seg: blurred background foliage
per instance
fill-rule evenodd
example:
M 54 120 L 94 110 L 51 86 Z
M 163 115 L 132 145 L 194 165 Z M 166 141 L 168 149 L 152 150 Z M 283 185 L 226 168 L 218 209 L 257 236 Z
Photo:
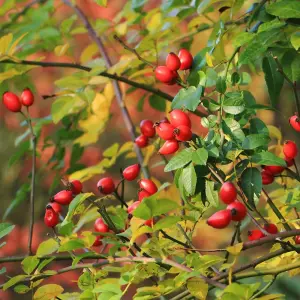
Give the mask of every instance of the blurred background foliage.
M 31 6 L 31 1 L 13 0 L 0 0 L 0 53 L 2 57 L 0 62 L 0 94 L 8 90 L 20 94 L 25 87 L 30 87 L 35 93 L 36 101 L 29 111 L 39 126 L 38 155 L 38 174 L 36 204 L 36 218 L 34 248 L 48 235 L 41 221 L 50 196 L 59 189 L 61 177 L 71 176 L 85 180 L 84 189 L 97 193 L 96 184 L 101 174 L 111 174 L 115 179 L 119 178 L 119 169 L 136 161 L 132 146 L 114 97 L 113 89 L 109 79 L 98 75 L 105 70 L 104 61 L 99 55 L 97 47 L 89 38 L 84 27 L 71 10 L 60 1 L 37 1 Z M 105 0 L 77 0 L 76 3 L 90 19 L 98 35 L 103 38 L 114 65 L 108 72 L 123 76 L 140 83 L 154 85 L 175 97 L 180 87 L 163 85 L 156 82 L 152 70 L 114 41 L 113 34 L 123 38 L 148 60 L 154 63 L 163 62 L 170 51 L 177 52 L 182 47 L 188 47 L 194 55 L 199 54 L 205 57 L 208 47 L 214 47 L 213 56 L 207 55 L 206 60 L 211 62 L 211 68 L 205 72 L 213 87 L 217 77 L 217 66 L 229 58 L 236 44 L 244 42 L 242 32 L 245 26 L 239 26 L 257 1 L 245 0 L 194 1 L 180 0 L 131 0 L 109 0 L 107 4 Z M 1 256 L 25 253 L 27 240 L 28 206 L 28 178 L 31 166 L 29 144 L 23 139 L 28 135 L 21 116 L 10 113 L 0 105 L 0 146 L 1 218 L 18 225 L 10 236 L 7 245 L 0 249 Z M 134 124 L 138 127 L 139 122 L 144 118 L 161 120 L 170 109 L 170 103 L 155 95 L 120 83 L 126 104 Z M 299 140 L 295 131 L 290 130 L 287 120 L 295 111 L 293 92 L 289 85 L 284 84 L 280 94 L 272 100 L 275 111 L 265 110 L 257 114 L 265 123 L 275 125 L 286 139 Z M 259 104 L 271 105 L 263 73 L 256 68 L 255 61 L 242 66 L 242 80 Z M 200 222 L 194 238 L 194 245 L 198 248 L 218 248 L 224 246 L 232 234 L 232 226 L 221 233 Z M 47 68 L 1 63 L 5 56 L 15 56 L 20 59 L 78 64 L 92 68 L 89 72 L 77 69 L 55 67 Z M 274 292 L 285 294 L 287 299 L 300 299 L 299 277 L 293 279 L 282 276 L 272 288 Z M 160 158 L 154 155 L 157 150 L 151 145 L 144 152 L 151 173 L 159 182 L 171 181 L 170 175 L 164 173 Z M 72 291 L 73 286 L 71 280 L 79 276 L 75 271 L 50 280 L 64 281 Z M 199 118 L 192 115 L 193 132 L 200 135 L 205 134 L 207 129 L 202 126 Z M 133 183 L 127 190 L 127 199 L 136 198 L 137 188 Z M 0 299 L 16 299 L 17 296 L 0 291 Z M 266 22 L 268 14 L 263 10 L 258 18 Z M 15 270 L 11 264 L 6 266 L 9 272 Z M 295 48 L 289 55 L 294 56 Z

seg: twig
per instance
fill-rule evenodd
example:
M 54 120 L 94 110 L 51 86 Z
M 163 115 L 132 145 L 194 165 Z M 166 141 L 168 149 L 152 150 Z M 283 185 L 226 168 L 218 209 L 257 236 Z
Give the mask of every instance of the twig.
M 263 288 L 253 295 L 250 299 L 251 300 L 257 299 L 257 297 L 264 293 L 275 281 L 277 276 L 274 276 Z

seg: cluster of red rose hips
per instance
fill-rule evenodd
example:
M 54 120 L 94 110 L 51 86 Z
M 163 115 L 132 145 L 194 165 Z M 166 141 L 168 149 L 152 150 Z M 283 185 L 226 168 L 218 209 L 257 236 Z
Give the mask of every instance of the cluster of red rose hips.
M 286 167 L 278 166 L 264 166 L 262 171 L 261 174 L 262 178 L 262 182 L 264 185 L 268 185 L 272 183 L 273 183 L 275 174 L 276 175 L 280 174 L 284 171 Z M 294 160 L 298 153 L 298 149 L 296 144 L 292 141 L 289 140 L 284 143 L 283 148 L 283 152 L 287 166 L 288 167 L 292 166 L 294 164 Z
M 30 89 L 26 88 L 27 89 L 24 89 L 20 97 L 20 98 L 15 94 L 11 92 L 5 92 L 2 97 L 3 104 L 4 104 L 6 108 L 12 112 L 21 112 L 22 106 L 23 105 L 27 107 L 31 106 L 34 102 L 34 96 Z
M 158 152 L 163 155 L 174 154 L 179 148 L 179 142 L 184 142 L 192 140 L 191 121 L 188 115 L 183 111 L 179 109 L 175 109 L 169 113 L 170 120 L 165 118 L 159 122 L 154 123 L 150 120 L 145 120 L 141 121 L 140 125 L 141 135 L 136 138 L 135 142 L 138 147 L 142 148 L 147 146 L 150 138 L 154 138 L 155 133 L 165 142 L 159 150 Z
M 46 206 L 46 209 L 44 218 L 44 222 L 46 226 L 53 228 L 59 223 L 59 214 L 62 210 L 61 204 L 62 205 L 69 205 L 76 195 L 80 194 L 82 191 L 83 186 L 81 182 L 78 180 L 71 180 L 71 181 L 67 183 L 67 188 L 57 193 L 50 199 L 50 203 Z
M 289 122 L 290 124 L 293 128 L 295 130 L 298 132 L 300 132 L 300 120 L 297 114 L 293 115 L 291 118 L 290 116 Z
M 166 59 L 166 65 L 164 66 L 158 66 L 155 70 L 155 75 L 158 80 L 169 85 L 175 84 L 176 82 L 179 78 L 179 76 L 177 72 L 179 70 L 186 70 L 191 69 L 193 62 L 193 57 L 189 51 L 185 49 L 181 49 L 179 52 L 178 56 L 174 53 L 173 52 L 169 53 Z

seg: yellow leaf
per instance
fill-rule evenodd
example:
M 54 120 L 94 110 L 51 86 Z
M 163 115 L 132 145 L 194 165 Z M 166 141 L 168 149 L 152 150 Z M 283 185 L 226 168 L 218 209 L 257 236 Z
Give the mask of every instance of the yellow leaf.
M 104 96 L 109 100 L 107 101 L 111 101 L 114 97 L 114 90 L 113 85 L 111 82 L 107 84 L 104 89 Z
M 280 130 L 276 127 L 272 125 L 267 125 L 269 132 L 271 138 L 275 138 L 276 139 L 280 142 L 282 139 L 282 135 Z
M 208 284 L 204 282 L 205 281 L 200 278 L 194 278 L 196 277 L 189 279 L 187 282 L 187 287 L 192 296 L 196 297 L 198 299 L 205 300 L 207 296 L 208 290 Z
M 206 55 L 206 60 L 207 64 L 209 67 L 213 67 L 212 57 L 207 51 L 206 53 L 205 57 Z
M 54 50 L 56 56 L 62 56 L 66 53 L 70 46 L 67 42 L 66 44 L 62 45 L 56 46 Z
M 230 254 L 234 255 L 238 255 L 241 251 L 243 247 L 243 243 L 240 243 L 236 244 L 237 245 L 227 247 L 226 249 Z
M 152 228 L 148 226 L 142 226 L 137 229 L 138 230 L 132 231 L 132 236 L 130 240 L 130 244 L 132 245 L 138 237 L 142 235 L 143 234 L 148 233 L 152 233 Z M 142 224 L 144 221 L 143 219 Z
M 22 73 L 23 72 L 20 72 L 14 69 L 9 69 L 9 70 L 2 73 L 0 73 L 0 82 L 13 77 Z
M 148 148 L 147 146 L 143 152 L 144 154 L 144 158 L 143 165 L 148 165 L 149 161 L 154 154 L 156 153 L 155 146 L 153 145 L 149 145 Z
M 28 34 L 26 33 L 25 33 L 22 35 L 14 41 L 10 48 L 8 52 L 8 55 L 12 56 L 15 52 L 17 48 L 17 46 L 22 39 Z
M 94 42 L 93 44 L 89 44 L 83 51 L 81 54 L 80 58 L 80 62 L 84 64 L 85 63 L 91 60 L 94 55 L 98 53 L 98 51 L 99 51 L 97 46 Z
M 9 47 L 12 41 L 13 37 L 12 33 L 10 33 L 0 38 L 0 55 L 6 54 L 8 53 Z
M 49 284 L 39 287 L 38 289 L 35 293 L 33 297 L 34 300 L 52 300 L 54 299 L 61 294 L 64 290 L 60 285 L 53 284 Z
M 138 71 L 133 73 L 133 74 L 128 77 L 131 79 L 141 76 L 140 75 L 148 74 L 146 73 L 152 73 L 153 71 L 153 69 L 151 68 L 145 68 L 143 69 Z
M 108 82 L 109 82 L 110 79 L 106 77 L 100 76 L 93 76 L 88 83 L 90 85 L 99 85 L 104 84 Z
M 158 27 L 159 29 L 162 23 L 162 15 L 159 11 L 158 13 L 154 14 L 149 21 L 147 25 L 147 29 L 152 33 L 156 31 L 157 31 Z
M 122 36 L 126 34 L 127 30 L 127 22 L 128 21 L 124 22 L 116 26 L 115 29 L 118 35 Z
M 259 300 L 257 299 L 262 300 L 278 300 L 282 299 L 281 300 L 285 299 L 285 295 L 281 294 L 271 294 L 263 296 L 255 299 Z

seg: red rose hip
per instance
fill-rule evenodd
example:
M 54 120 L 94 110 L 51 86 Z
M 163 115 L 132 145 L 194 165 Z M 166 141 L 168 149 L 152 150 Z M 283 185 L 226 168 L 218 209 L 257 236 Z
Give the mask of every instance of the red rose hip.
M 66 190 L 64 190 L 59 192 L 53 196 L 53 201 L 54 201 L 62 205 L 68 205 L 73 200 L 73 196 L 72 191 Z
M 212 215 L 209 219 L 208 217 L 207 224 L 210 226 L 214 228 L 221 229 L 227 227 L 231 221 L 231 211 L 229 210 L 220 210 Z
M 139 201 L 135 201 L 134 203 L 129 206 L 128 206 L 127 210 L 128 214 L 132 214 L 135 209 L 139 206 L 141 202 Z
M 166 60 L 166 67 L 173 71 L 175 71 L 179 70 L 179 69 L 181 65 L 180 59 L 179 58 L 175 53 L 171 52 L 170 52 L 167 57 Z
M 294 129 L 298 132 L 300 132 L 300 120 L 298 116 L 297 115 L 293 115 L 295 116 L 290 117 L 289 122 L 290 124 L 293 128 Z
M 34 96 L 30 89 L 29 88 L 25 88 L 27 89 L 24 89 L 22 93 L 20 98 L 21 102 L 23 105 L 28 107 L 32 105 L 34 102 Z
M 298 153 L 298 149 L 296 144 L 292 141 L 289 140 L 285 142 L 283 148 L 283 152 L 286 157 L 290 159 L 294 159 L 297 155 Z
M 164 83 L 170 84 L 168 83 L 173 83 L 175 74 L 174 73 L 174 72 L 167 67 L 165 66 L 158 66 L 155 70 L 155 75 L 157 79 L 158 80 Z
M 51 206 L 53 210 L 57 213 L 60 213 L 62 210 L 62 208 L 60 204 L 56 202 L 50 202 L 52 203 L 47 204 Z
M 100 179 L 97 184 L 97 187 L 99 191 L 103 194 L 107 195 L 113 193 L 115 189 L 115 185 L 111 177 L 106 177 L 101 179 Z
M 146 191 L 152 195 L 156 193 L 158 189 L 157 188 L 156 184 L 150 179 L 143 179 L 139 181 L 139 184 L 140 188 Z
M 227 209 L 231 211 L 231 213 L 232 217 L 231 217 L 233 221 L 241 221 L 245 218 L 247 214 L 247 210 L 245 205 L 242 203 L 238 201 L 235 201 L 233 202 L 227 206 Z
M 236 188 L 233 183 L 228 181 L 228 182 L 223 183 L 219 192 L 219 196 L 222 202 L 226 204 L 229 204 L 235 201 L 237 196 L 237 192 Z
M 279 166 L 264 166 L 264 169 L 268 172 L 274 175 L 276 175 L 282 173 L 284 171 L 285 167 Z
M 22 105 L 18 97 L 18 96 L 11 92 L 5 92 L 3 95 L 2 99 L 3 103 L 6 107 L 6 108 L 12 112 L 20 112 L 22 107 Z
M 190 128 L 191 128 L 191 121 L 189 117 L 186 113 L 179 109 L 174 109 L 170 114 L 170 123 L 175 127 L 177 127 L 181 125 L 184 125 Z
M 295 237 L 295 242 L 296 244 L 300 244 L 300 235 L 299 235 Z
M 168 123 L 159 123 L 156 127 L 156 132 L 158 135 L 158 136 L 164 140 L 169 140 L 174 139 L 174 131 L 175 127 L 172 124 Z
M 278 229 L 276 225 L 271 223 L 270 224 L 266 224 L 262 227 L 269 233 L 272 234 L 276 234 L 278 233 Z
M 147 146 L 148 144 L 148 139 L 145 135 L 141 135 L 139 136 L 135 139 L 135 143 L 139 148 L 143 148 Z
M 145 198 L 149 197 L 153 194 L 151 194 L 145 190 L 141 189 L 138 193 L 138 201 L 140 201 L 140 202 Z
M 274 178 L 273 174 L 272 174 L 266 170 L 262 170 L 261 174 L 262 178 L 262 184 L 264 185 L 268 185 L 272 183 L 273 183 L 274 179 Z
M 53 209 L 51 205 L 47 205 L 45 214 L 44 218 L 44 222 L 47 227 L 49 227 L 54 228 L 59 222 L 59 216 L 57 212 Z
M 133 164 L 135 165 L 128 166 L 128 167 L 124 169 L 122 174 L 125 179 L 129 181 L 132 181 L 136 179 L 139 174 L 140 170 L 140 165 L 138 164 Z
M 183 125 L 181 125 L 177 127 L 176 128 L 174 131 L 175 138 L 179 141 L 188 141 L 192 139 L 192 133 L 191 129 L 187 126 Z
M 109 227 L 105 224 L 102 218 L 97 218 L 95 221 L 94 225 L 94 229 L 96 232 L 105 233 L 109 231 Z
M 154 123 L 150 120 L 142 120 L 140 124 L 141 133 L 145 136 L 151 138 L 155 136 L 155 132 Z
M 70 188 L 72 192 L 72 193 L 76 195 L 81 193 L 83 188 L 83 186 L 81 182 L 82 181 L 76 180 L 72 180 L 68 183 L 70 184 Z
M 181 63 L 180 70 L 184 70 L 191 69 L 193 62 L 193 57 L 189 51 L 185 49 L 181 49 L 179 52 L 178 56 L 180 60 Z
M 253 229 L 255 230 L 248 231 L 248 239 L 249 241 L 253 241 L 258 240 L 264 237 L 265 236 L 262 231 L 261 231 L 257 229 Z
M 167 140 L 159 150 L 158 152 L 163 155 L 173 154 L 174 153 L 179 149 L 179 144 L 177 140 Z

